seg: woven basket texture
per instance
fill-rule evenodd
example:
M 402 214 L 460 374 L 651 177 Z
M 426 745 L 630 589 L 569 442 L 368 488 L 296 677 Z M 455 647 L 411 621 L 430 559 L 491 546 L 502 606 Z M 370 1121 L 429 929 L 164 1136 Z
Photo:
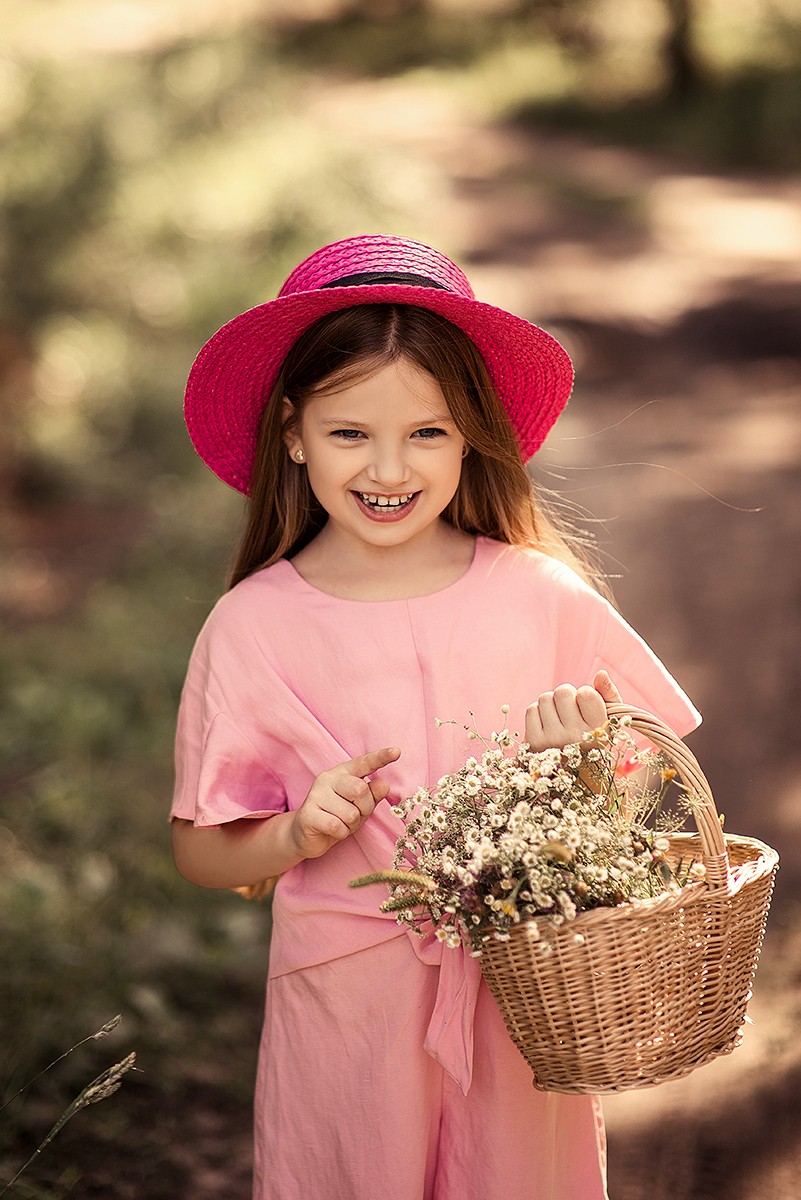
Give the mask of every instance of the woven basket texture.
M 499 1006 L 512 1039 L 532 1069 L 536 1089 L 568 1093 L 609 1093 L 654 1085 L 681 1077 L 740 1044 L 779 860 L 775 851 L 758 840 L 722 833 L 709 785 L 693 756 L 668 728 L 646 713 L 616 705 L 609 712 L 631 717 L 632 728 L 643 733 L 672 759 L 682 781 L 701 801 L 696 816 L 699 834 L 673 834 L 668 856 L 672 863 L 700 861 L 707 865 L 707 880 L 648 901 L 589 911 L 557 930 L 543 918 L 513 927 L 508 942 L 489 941 L 480 960 L 484 976 Z

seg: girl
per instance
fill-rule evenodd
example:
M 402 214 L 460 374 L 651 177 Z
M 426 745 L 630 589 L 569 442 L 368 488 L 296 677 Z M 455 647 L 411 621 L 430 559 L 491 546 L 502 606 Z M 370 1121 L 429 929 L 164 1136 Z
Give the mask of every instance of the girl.
M 267 1005 L 256 1086 L 255 1200 L 559 1200 L 601 1200 L 606 1195 L 603 1126 L 596 1099 L 536 1092 L 472 957 L 414 937 L 378 910 L 374 892 L 347 888 L 349 879 L 389 865 L 401 826 L 389 806 L 461 765 L 472 751 L 460 721 L 486 732 L 497 726 L 502 704 L 535 749 L 564 745 L 604 722 L 606 702 L 621 698 L 655 712 L 683 735 L 699 721 L 694 708 L 652 653 L 602 596 L 532 494 L 525 466 L 568 399 L 573 371 L 564 349 L 539 327 L 477 300 L 462 272 L 441 253 L 406 239 L 367 235 L 325 247 L 297 266 L 276 299 L 238 316 L 209 340 L 191 369 L 185 415 L 196 450 L 218 477 L 249 496 L 248 520 L 228 591 L 212 611 L 192 654 L 179 717 L 173 833 L 176 862 L 183 876 L 206 887 L 244 888 L 276 876 Z

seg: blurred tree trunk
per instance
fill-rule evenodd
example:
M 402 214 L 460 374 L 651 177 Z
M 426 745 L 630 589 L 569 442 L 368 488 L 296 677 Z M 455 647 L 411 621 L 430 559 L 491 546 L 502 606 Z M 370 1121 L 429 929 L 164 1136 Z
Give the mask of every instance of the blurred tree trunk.
M 4 317 L 0 323 L 0 504 L 5 511 L 9 497 L 17 487 L 19 462 L 19 432 L 23 425 L 32 384 L 35 354 L 31 329 L 8 323 Z
M 667 83 L 666 88 L 668 98 L 679 103 L 696 94 L 704 85 L 704 74 L 696 54 L 694 33 L 696 10 L 695 0 L 661 0 L 666 14 L 667 32 L 664 43 L 663 52 Z M 518 0 L 515 10 L 516 15 L 523 20 L 539 22 L 542 29 L 560 45 L 569 51 L 588 54 L 598 51 L 597 40 L 590 17 L 595 0 Z
M 668 23 L 668 32 L 664 48 L 664 54 L 667 77 L 667 90 L 668 98 L 680 103 L 697 94 L 702 88 L 704 81 L 703 74 L 696 55 L 693 23 L 695 14 L 693 0 L 665 0 Z

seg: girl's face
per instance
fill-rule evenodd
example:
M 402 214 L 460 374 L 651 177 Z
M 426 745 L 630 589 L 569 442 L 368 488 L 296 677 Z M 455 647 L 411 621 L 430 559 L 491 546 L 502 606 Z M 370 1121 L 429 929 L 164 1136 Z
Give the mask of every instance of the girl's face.
M 395 547 L 431 534 L 458 487 L 465 443 L 452 418 L 440 387 L 434 377 L 403 358 L 337 390 L 313 396 L 304 404 L 299 431 L 288 436 L 287 444 L 291 455 L 302 446 L 310 487 L 330 518 L 326 528 L 348 542 L 377 547 Z

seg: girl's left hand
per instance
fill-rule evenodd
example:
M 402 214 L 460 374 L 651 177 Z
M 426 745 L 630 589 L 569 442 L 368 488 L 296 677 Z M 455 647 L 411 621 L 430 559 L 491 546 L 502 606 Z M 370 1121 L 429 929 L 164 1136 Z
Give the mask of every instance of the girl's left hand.
M 560 685 L 553 691 L 542 694 L 537 701 L 526 709 L 525 728 L 526 740 L 535 752 L 550 748 L 561 748 L 568 744 L 580 742 L 583 735 L 604 725 L 607 719 L 606 704 L 621 702 L 622 698 L 606 671 L 596 673 L 592 686 L 584 686 L 577 689 L 569 684 Z

